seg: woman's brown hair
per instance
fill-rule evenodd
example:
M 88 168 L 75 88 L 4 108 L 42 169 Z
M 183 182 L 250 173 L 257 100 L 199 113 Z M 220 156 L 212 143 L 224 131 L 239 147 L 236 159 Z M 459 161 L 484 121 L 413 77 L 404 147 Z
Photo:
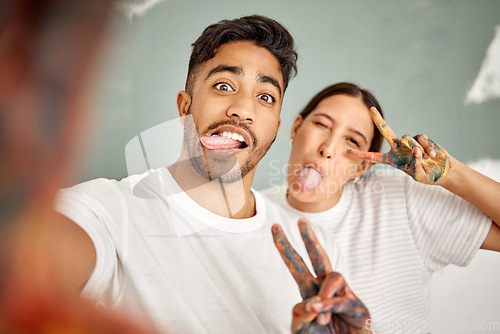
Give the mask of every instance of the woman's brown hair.
M 304 120 L 311 112 L 312 112 L 321 101 L 328 97 L 335 95 L 346 95 L 356 97 L 360 97 L 364 103 L 369 108 L 375 106 L 383 117 L 383 111 L 377 100 L 371 92 L 351 83 L 345 82 L 340 82 L 327 87 L 314 96 L 300 114 Z M 379 130 L 375 127 L 373 139 L 369 150 L 372 152 L 379 152 L 381 148 L 383 137 Z

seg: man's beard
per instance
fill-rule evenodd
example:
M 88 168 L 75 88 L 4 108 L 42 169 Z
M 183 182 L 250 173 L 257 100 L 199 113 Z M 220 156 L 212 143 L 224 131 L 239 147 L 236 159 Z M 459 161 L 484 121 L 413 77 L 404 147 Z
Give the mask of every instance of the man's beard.
M 234 120 L 227 120 L 218 122 L 211 125 L 202 133 L 209 133 L 209 131 L 225 125 L 230 125 L 244 129 L 250 134 L 252 151 L 248 153 L 248 159 L 240 166 L 236 155 L 230 155 L 226 158 L 215 157 L 211 152 L 207 152 L 206 158 L 203 151 L 195 123 L 189 108 L 184 123 L 184 140 L 183 144 L 187 151 L 191 163 L 198 173 L 207 179 L 224 183 L 233 183 L 239 181 L 255 168 L 257 164 L 267 152 L 276 138 L 276 134 L 270 142 L 261 145 L 261 147 L 258 146 L 259 142 L 255 135 L 249 126 L 245 123 Z

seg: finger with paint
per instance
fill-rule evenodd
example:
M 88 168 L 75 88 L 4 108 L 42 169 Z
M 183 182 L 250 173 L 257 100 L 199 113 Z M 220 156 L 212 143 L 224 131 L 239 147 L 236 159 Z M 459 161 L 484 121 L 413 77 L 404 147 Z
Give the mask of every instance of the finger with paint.
M 306 299 L 318 293 L 320 285 L 319 279 L 312 275 L 302 258 L 290 244 L 280 225 L 276 224 L 272 226 L 273 237 L 275 245 L 280 253 L 287 267 L 294 278 L 299 288 L 302 298 Z M 311 261 L 318 263 L 320 262 L 319 256 L 313 255 L 313 258 L 317 258 Z M 298 222 L 305 221 L 309 224 L 306 220 L 302 219 Z M 313 243 L 310 239 L 307 243 Z M 310 238 L 310 235 L 306 236 Z
M 325 279 L 321 288 L 320 295 L 322 298 L 323 307 L 320 313 L 319 319 L 322 315 L 331 315 L 331 319 L 329 325 L 333 328 L 335 333 L 371 333 L 367 326 L 370 315 L 367 308 L 352 291 L 341 274 L 332 271 Z
M 442 177 L 447 175 L 450 169 L 451 163 L 450 157 L 444 149 L 424 135 L 419 135 L 413 138 L 405 135 L 399 140 L 397 136 L 387 124 L 376 108 L 372 107 L 370 110 L 370 114 L 374 123 L 380 131 L 391 147 L 390 151 L 386 153 L 374 152 L 366 152 L 350 149 L 346 152 L 354 157 L 374 163 L 381 163 L 388 164 L 403 171 L 419 182 L 430 184 L 434 183 Z
M 289 243 L 281 227 L 277 224 L 273 225 L 272 230 L 274 241 L 285 263 L 298 285 L 303 301 L 295 306 L 293 310 L 293 316 L 291 329 L 293 333 L 368 333 L 365 325 L 370 313 L 362 302 L 358 299 L 350 289 L 341 274 L 332 271 L 331 263 L 326 253 L 318 241 L 310 224 L 307 219 L 301 218 L 298 223 L 300 232 L 313 267 L 315 277 L 309 270 L 301 257 Z

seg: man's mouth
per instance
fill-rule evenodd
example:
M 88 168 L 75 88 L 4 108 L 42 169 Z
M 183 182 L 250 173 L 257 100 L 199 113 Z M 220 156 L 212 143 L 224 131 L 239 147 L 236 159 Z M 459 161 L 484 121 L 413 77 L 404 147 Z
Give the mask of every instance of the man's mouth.
M 200 137 L 201 142 L 208 150 L 216 151 L 231 152 L 235 150 L 239 150 L 248 147 L 247 140 L 244 139 L 248 136 L 240 130 L 232 128 L 234 129 L 220 129 L 213 133 L 209 136 Z

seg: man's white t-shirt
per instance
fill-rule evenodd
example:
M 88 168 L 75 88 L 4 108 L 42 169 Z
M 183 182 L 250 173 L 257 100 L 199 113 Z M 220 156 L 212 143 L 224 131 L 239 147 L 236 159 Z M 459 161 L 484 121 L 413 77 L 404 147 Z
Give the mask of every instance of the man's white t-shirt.
M 262 193 L 279 203 L 288 211 L 307 218 L 320 226 L 337 241 L 349 269 L 350 286 L 368 308 L 371 314 L 370 327 L 378 333 L 424 333 L 429 332 L 431 273 L 449 264 L 464 266 L 470 262 L 484 240 L 492 223 L 491 219 L 469 203 L 441 187 L 418 183 L 404 173 L 393 168 L 381 168 L 368 171 L 357 183 L 350 182 L 345 185 L 340 200 L 334 207 L 319 213 L 308 213 L 299 211 L 291 207 L 286 200 L 287 185 L 276 186 L 266 189 Z
M 256 215 L 247 219 L 229 219 L 214 214 L 196 203 L 179 187 L 165 167 L 140 175 L 132 176 L 119 181 L 104 179 L 89 181 L 61 191 L 57 203 L 57 210 L 71 219 L 84 229 L 93 241 L 97 254 L 96 267 L 83 292 L 88 297 L 108 306 L 127 309 L 151 319 L 161 330 L 170 333 L 289 333 L 293 306 L 302 300 L 298 287 L 283 261 L 273 242 L 271 227 L 276 222 L 282 226 L 289 240 L 310 267 L 309 260 L 297 226 L 297 217 L 289 214 L 279 206 L 253 190 L 256 202 Z M 337 247 L 320 229 L 316 229 L 318 239 L 329 255 L 334 270 L 344 273 L 346 269 Z

